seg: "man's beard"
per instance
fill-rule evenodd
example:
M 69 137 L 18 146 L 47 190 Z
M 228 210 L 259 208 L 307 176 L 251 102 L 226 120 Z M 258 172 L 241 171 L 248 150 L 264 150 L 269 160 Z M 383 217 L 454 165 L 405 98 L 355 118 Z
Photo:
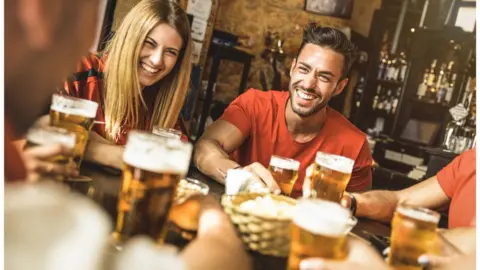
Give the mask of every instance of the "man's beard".
M 298 107 L 293 100 L 294 98 L 298 98 L 296 96 L 296 89 L 298 88 L 307 92 L 313 92 L 306 89 L 301 89 L 303 88 L 299 87 L 292 86 L 290 92 L 289 90 L 290 98 L 290 102 L 292 109 L 292 111 L 296 114 L 301 117 L 308 117 L 313 115 L 325 107 L 328 103 L 328 101 L 323 101 L 317 104 L 313 107 L 312 108 L 306 109 L 302 107 Z

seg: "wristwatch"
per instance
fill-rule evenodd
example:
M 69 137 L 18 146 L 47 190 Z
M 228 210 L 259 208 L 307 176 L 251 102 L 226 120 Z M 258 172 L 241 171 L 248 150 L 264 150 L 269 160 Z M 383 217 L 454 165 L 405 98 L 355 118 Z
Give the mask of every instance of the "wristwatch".
M 357 215 L 356 214 L 357 206 L 357 202 L 355 196 L 352 196 L 354 195 L 350 193 L 348 194 L 350 198 L 350 210 L 353 216 Z

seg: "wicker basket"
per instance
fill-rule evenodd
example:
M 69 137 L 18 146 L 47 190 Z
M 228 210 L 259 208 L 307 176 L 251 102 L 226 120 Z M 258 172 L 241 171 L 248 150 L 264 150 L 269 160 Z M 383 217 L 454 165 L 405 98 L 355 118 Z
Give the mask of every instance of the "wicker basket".
M 256 251 L 262 254 L 280 257 L 288 257 L 289 253 L 290 239 L 290 234 L 291 218 L 283 217 L 276 217 L 276 218 L 260 216 L 253 213 L 242 211 L 239 208 L 241 203 L 254 199 L 259 196 L 269 196 L 274 200 L 286 202 L 294 206 L 296 204 L 296 200 L 285 196 L 269 194 L 268 195 L 256 193 L 241 193 L 234 196 L 228 196 L 224 195 L 222 198 L 222 205 L 239 232 L 243 242 L 250 250 Z

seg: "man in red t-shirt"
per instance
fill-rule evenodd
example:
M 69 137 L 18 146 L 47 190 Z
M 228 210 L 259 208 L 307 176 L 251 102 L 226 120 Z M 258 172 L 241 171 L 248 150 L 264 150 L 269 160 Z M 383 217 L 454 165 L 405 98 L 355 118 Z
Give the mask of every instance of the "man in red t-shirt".
M 392 219 L 396 207 L 398 202 L 405 202 L 410 204 L 432 209 L 440 208 L 449 204 L 449 215 L 448 228 L 469 227 L 475 226 L 476 201 L 476 149 L 465 151 L 434 176 L 405 190 L 395 191 L 390 191 L 380 190 L 367 192 L 360 194 L 355 193 L 345 197 L 345 203 L 347 207 L 356 208 L 356 217 L 363 217 L 388 222 Z M 353 201 L 356 206 L 351 206 L 351 201 Z M 350 196 L 354 196 L 355 200 L 351 200 Z
M 292 63 L 290 72 L 291 78 L 288 92 L 249 90 L 231 103 L 221 118 L 209 127 L 196 146 L 194 160 L 199 170 L 220 182 L 224 182 L 225 173 L 231 168 L 243 167 L 261 180 L 273 191 L 278 192 L 280 188 L 266 168 L 272 155 L 294 159 L 300 162 L 299 176 L 292 191 L 292 198 L 301 195 L 305 169 L 314 162 L 317 151 L 344 156 L 355 161 L 350 181 L 347 187 L 347 191 L 362 191 L 371 186 L 371 170 L 372 158 L 365 135 L 340 114 L 328 106 L 329 100 L 342 92 L 348 81 L 347 75 L 354 60 L 356 48 L 340 30 L 310 24 L 304 31 L 303 41 L 296 58 Z

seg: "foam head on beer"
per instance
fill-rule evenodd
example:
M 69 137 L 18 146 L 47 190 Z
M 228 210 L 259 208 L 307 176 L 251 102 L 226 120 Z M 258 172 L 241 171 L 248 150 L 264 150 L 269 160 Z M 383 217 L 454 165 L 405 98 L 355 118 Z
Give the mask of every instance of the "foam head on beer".
M 59 112 L 66 114 L 76 115 L 81 116 L 87 118 L 95 118 L 98 106 L 98 103 L 89 100 L 76 98 L 75 97 L 65 96 L 54 94 L 52 97 L 52 103 L 50 109 Z
M 62 128 L 55 127 L 49 126 L 45 126 L 43 127 L 34 127 L 29 129 L 26 136 L 27 141 L 32 144 L 39 145 L 46 145 L 59 144 L 67 148 L 73 149 L 75 146 L 76 135 L 74 133 Z
M 396 211 L 404 216 L 420 221 L 422 221 L 428 223 L 432 223 L 436 224 L 440 221 L 440 216 L 438 215 L 434 215 L 430 213 L 424 211 L 420 208 L 407 207 L 403 205 L 399 205 L 396 210 Z
M 337 155 L 334 155 L 321 152 L 317 152 L 315 162 L 322 167 L 337 171 L 346 174 L 351 174 L 354 164 L 354 160 L 353 160 L 349 158 Z
M 277 156 L 272 156 L 270 162 L 270 166 L 274 166 L 280 168 L 294 171 L 298 171 L 300 166 L 300 162 L 296 160 L 284 158 Z
M 333 237 L 339 237 L 347 234 L 349 231 L 351 221 L 350 219 L 351 215 L 350 211 L 340 205 L 340 204 L 324 200 L 316 199 L 302 199 L 298 201 L 294 214 L 293 221 L 296 225 L 310 232 L 315 234 Z
M 158 136 L 148 133 L 136 131 L 131 131 L 128 136 L 128 139 L 123 156 L 123 159 L 125 163 L 131 166 L 148 171 L 162 173 L 169 173 L 183 175 L 187 173 L 190 161 L 192 150 L 192 144 L 183 142 L 180 140 Z

